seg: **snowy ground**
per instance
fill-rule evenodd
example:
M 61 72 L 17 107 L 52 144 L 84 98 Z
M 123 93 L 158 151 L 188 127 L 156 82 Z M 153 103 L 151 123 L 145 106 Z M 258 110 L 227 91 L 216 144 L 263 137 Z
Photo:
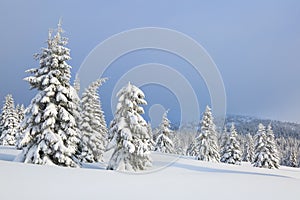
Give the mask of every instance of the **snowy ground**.
M 286 167 L 282 167 L 278 170 L 261 169 L 252 167 L 249 163 L 244 163 L 240 166 L 236 166 L 218 163 L 212 163 L 197 161 L 187 157 L 179 158 L 171 155 L 155 153 L 152 155 L 154 165 L 152 169 L 146 173 L 132 174 L 104 170 L 106 163 L 102 163 L 86 165 L 82 168 L 78 169 L 50 166 L 43 166 L 11 162 L 19 152 L 9 147 L 0 147 L 0 200 L 13 199 L 81 199 L 125 199 L 156 200 L 165 199 L 179 200 L 186 199 L 208 199 L 212 200 L 217 199 L 249 199 L 253 200 L 266 199 L 299 199 L 300 177 L 300 169 Z

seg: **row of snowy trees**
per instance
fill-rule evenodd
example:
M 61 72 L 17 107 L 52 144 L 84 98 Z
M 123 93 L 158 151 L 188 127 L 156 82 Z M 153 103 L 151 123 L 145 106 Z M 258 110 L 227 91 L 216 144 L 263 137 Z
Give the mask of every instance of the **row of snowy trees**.
M 189 155 L 196 156 L 200 160 L 214 161 L 218 162 L 219 161 L 230 164 L 240 164 L 242 160 L 242 154 L 243 154 L 241 146 L 234 124 L 233 123 L 230 129 L 230 133 L 227 133 L 226 126 L 220 140 L 221 145 L 220 151 L 218 151 L 218 145 L 217 135 L 210 108 L 207 107 L 202 119 L 201 128 L 199 135 L 195 140 L 195 141 L 188 150 L 187 153 Z M 266 134 L 265 127 L 261 124 L 259 124 L 257 133 L 254 138 L 254 147 L 251 136 L 247 134 L 248 141 L 245 150 L 245 161 L 251 162 L 254 166 L 258 167 L 271 168 L 279 168 L 279 163 L 278 154 L 271 125 L 269 125 Z
M 258 124 L 258 130 L 254 137 L 254 141 L 250 134 L 246 135 L 245 145 L 243 149 L 243 144 L 238 136 L 237 132 L 233 123 L 232 123 L 229 134 L 225 126 L 224 131 L 219 139 L 213 119 L 211 109 L 207 106 L 205 111 L 197 134 L 190 144 L 186 152 L 186 155 L 193 156 L 198 160 L 217 162 L 222 162 L 230 164 L 241 164 L 241 161 L 251 162 L 255 167 L 272 168 L 279 168 L 279 163 L 280 161 L 276 143 L 271 125 L 268 125 L 267 130 L 263 124 Z M 176 153 L 174 150 L 174 144 L 171 139 L 176 139 L 176 135 L 170 139 L 170 133 L 173 132 L 169 130 L 170 124 L 169 120 L 167 118 L 165 112 L 157 137 L 155 150 L 170 153 Z M 180 154 L 181 152 L 176 152 Z
M 201 122 L 197 132 L 196 130 L 199 124 L 192 123 L 182 126 L 180 129 L 172 131 L 170 138 L 174 145 L 175 153 L 181 155 L 187 155 L 196 156 L 189 152 L 193 146 L 195 142 L 195 138 L 199 135 L 201 128 Z M 280 163 L 280 165 L 295 167 L 300 167 L 300 162 L 299 164 L 300 156 L 300 142 L 297 138 L 291 137 L 278 137 L 274 138 L 275 142 L 275 146 L 277 150 Z M 247 162 L 252 162 L 255 154 L 254 147 L 256 134 L 257 134 L 259 122 L 256 126 L 255 132 L 245 134 L 238 131 L 234 128 L 237 133 L 236 139 L 239 144 L 240 149 L 241 153 L 241 160 Z M 224 131 L 217 131 L 216 135 L 217 135 L 218 140 L 220 159 L 224 151 L 224 144 L 226 144 L 227 140 L 230 135 L 232 131 L 230 129 L 224 128 Z M 267 134 L 269 128 L 271 131 L 273 128 L 268 121 L 266 128 L 264 128 L 264 133 Z M 225 127 L 229 125 L 232 126 L 232 122 Z M 154 139 L 156 131 L 154 131 Z
M 25 79 L 37 93 L 25 111 L 25 118 L 22 105 L 15 109 L 11 94 L 7 96 L 2 111 L 0 128 L 1 134 L 0 141 L 2 145 L 16 145 L 22 151 L 16 160 L 21 162 L 39 164 L 51 164 L 72 167 L 79 167 L 82 162 L 101 162 L 105 151 L 111 151 L 111 156 L 107 169 L 116 170 L 144 170 L 151 165 L 151 150 L 159 151 L 165 153 L 179 153 L 184 154 L 185 150 L 182 144 L 182 140 L 170 128 L 170 122 L 167 117 L 167 111 L 163 116 L 161 125 L 153 136 L 150 124 L 143 119 L 144 109 L 140 106 L 147 104 L 144 93 L 138 88 L 130 83 L 123 87 L 117 94 L 118 102 L 113 120 L 107 129 L 98 91 L 99 88 L 107 79 L 100 79 L 93 82 L 84 92 L 80 98 L 78 94 L 80 87 L 79 78 L 75 79 L 73 87 L 70 83 L 71 73 L 71 67 L 67 62 L 71 59 L 70 50 L 66 47 L 67 39 L 62 36 L 63 31 L 59 22 L 55 35 L 49 32 L 47 47 L 42 49 L 41 53 L 34 55 L 39 62 L 39 67 L 26 71 L 32 75 Z M 255 167 L 279 168 L 279 162 L 274 135 L 270 125 L 266 131 L 264 126 L 260 124 L 253 143 L 251 135 L 247 135 L 247 143 L 243 151 L 233 124 L 228 134 L 225 128 L 221 142 L 218 141 L 218 134 L 213 119 L 211 110 L 207 105 L 197 135 L 188 142 L 187 155 L 193 156 L 198 160 L 229 163 L 234 164 L 240 164 L 243 153 L 246 161 L 252 162 Z

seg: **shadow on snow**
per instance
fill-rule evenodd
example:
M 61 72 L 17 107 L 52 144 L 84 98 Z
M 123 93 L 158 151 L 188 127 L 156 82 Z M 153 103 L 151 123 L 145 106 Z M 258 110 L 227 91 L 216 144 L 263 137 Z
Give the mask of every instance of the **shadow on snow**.
M 238 171 L 234 170 L 218 169 L 211 168 L 205 167 L 196 166 L 187 164 L 178 163 L 174 163 L 173 166 L 175 167 L 184 169 L 189 170 L 200 172 L 218 173 L 236 174 L 244 174 L 249 175 L 266 176 L 274 177 L 285 178 L 292 178 L 290 177 L 281 175 L 269 174 L 264 173 L 252 172 Z

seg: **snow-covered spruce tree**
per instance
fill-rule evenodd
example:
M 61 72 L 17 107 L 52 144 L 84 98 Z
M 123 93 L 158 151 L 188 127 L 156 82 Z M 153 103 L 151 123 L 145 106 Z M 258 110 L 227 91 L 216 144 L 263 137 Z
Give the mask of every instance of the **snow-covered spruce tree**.
M 254 147 L 253 140 L 252 136 L 248 133 L 245 137 L 244 152 L 243 157 L 243 161 L 247 162 L 251 162 L 252 163 L 254 155 Z
M 182 146 L 183 151 L 182 153 L 183 155 L 192 156 L 196 156 L 195 145 L 195 134 L 197 134 L 189 129 L 188 129 L 183 128 L 179 130 L 177 134 L 179 136 L 180 142 Z
M 19 118 L 16 112 L 14 105 L 14 100 L 12 96 L 13 95 L 8 94 L 5 98 L 5 101 L 2 110 L 0 126 L 1 134 L 0 141 L 0 145 L 9 145 L 14 146 L 16 143 L 16 135 L 19 129 Z
M 195 140 L 191 142 L 188 147 L 186 151 L 186 155 L 189 156 L 194 156 L 194 157 L 198 155 L 196 147 L 196 140 Z
M 173 142 L 170 138 L 172 132 L 170 129 L 170 122 L 167 116 L 168 111 L 167 111 L 163 114 L 162 121 L 158 130 L 157 136 L 155 144 L 155 151 L 158 151 L 164 153 L 174 153 L 174 146 Z
M 81 161 L 88 162 L 98 162 L 103 161 L 103 154 L 105 150 L 107 143 L 107 133 L 108 131 L 106 125 L 104 114 L 102 110 L 100 99 L 98 92 L 98 89 L 103 83 L 106 79 L 99 79 L 92 83 L 88 87 L 83 94 L 81 100 L 81 112 L 82 120 L 79 126 L 81 131 L 82 136 L 81 138 L 81 142 L 79 146 L 80 157 Z
M 149 130 L 147 124 L 141 115 L 145 112 L 140 105 L 148 103 L 144 99 L 144 94 L 139 88 L 129 83 L 124 87 L 117 93 L 118 101 L 114 118 L 111 123 L 109 131 L 109 137 L 110 141 L 107 148 L 109 150 L 113 148 L 113 153 L 110 159 L 107 169 L 112 170 L 123 170 L 132 171 L 143 170 L 147 167 L 151 165 L 150 152 L 149 146 L 150 140 Z
M 190 135 L 190 139 L 188 141 L 186 152 L 185 154 L 188 156 L 196 157 L 198 155 L 196 147 L 196 139 L 199 134 L 200 131 L 197 131 L 197 133 L 193 135 Z M 185 133 L 186 135 L 189 133 Z
M 209 106 L 207 106 L 202 118 L 201 127 L 199 131 L 199 135 L 196 139 L 195 144 L 196 154 L 196 158 L 197 160 L 208 161 L 219 162 L 220 160 L 219 149 L 217 141 L 217 136 L 215 128 L 215 124 L 214 124 L 211 110 Z
M 150 140 L 149 145 L 149 150 L 154 150 L 155 148 L 155 142 L 153 138 L 153 131 L 151 125 L 151 124 L 149 121 L 147 124 L 148 132 L 150 137 L 149 142 Z
M 18 121 L 20 124 L 23 120 L 25 116 L 25 109 L 23 104 L 19 105 L 19 103 L 16 107 L 16 109 L 15 109 L 18 116 Z
M 183 138 L 181 137 L 180 132 L 181 131 L 176 131 L 171 135 L 173 135 L 172 139 L 174 146 L 174 153 L 180 155 L 185 155 L 186 149 Z
M 255 144 L 254 148 L 255 154 L 253 161 L 253 166 L 257 167 L 266 168 L 277 168 L 279 167 L 277 163 L 272 160 L 272 156 L 270 156 L 270 151 L 268 143 L 268 137 L 266 134 L 265 126 L 261 124 L 258 125 L 258 130 L 254 138 Z
M 268 168 L 268 151 L 266 145 L 266 134 L 265 127 L 264 125 L 260 123 L 258 126 L 258 130 L 255 136 L 254 137 L 254 151 L 255 153 L 253 161 L 253 165 L 256 167 L 261 167 Z
M 75 105 L 76 109 L 74 111 L 75 115 L 75 119 L 79 127 L 82 123 L 82 116 L 81 99 L 79 98 L 78 99 L 74 99 L 74 103 L 77 105 Z M 73 83 L 73 87 L 75 90 L 78 96 L 79 97 L 80 95 L 79 96 L 80 88 L 80 80 L 78 74 L 76 74 L 75 79 Z M 80 153 L 78 150 L 77 154 L 79 155 Z M 80 126 L 79 129 L 81 129 Z M 82 138 L 82 135 L 81 136 Z
M 16 159 L 16 161 L 38 164 L 53 164 L 63 166 L 77 167 L 78 163 L 75 154 L 78 146 L 80 134 L 76 120 L 77 110 L 75 102 L 79 99 L 75 90 L 70 84 L 71 73 L 70 72 L 71 66 L 66 63 L 70 59 L 70 50 L 64 46 L 67 44 L 67 39 L 61 36 L 62 32 L 61 23 L 59 23 L 56 35 L 53 37 L 49 30 L 48 47 L 42 49 L 41 53 L 37 54 L 36 57 L 40 65 L 38 68 L 27 70 L 33 75 L 24 79 L 30 83 L 32 89 L 36 89 L 38 93 L 32 100 L 28 108 L 27 108 L 23 125 L 24 135 L 20 145 L 23 149 L 21 154 Z
M 19 150 L 20 149 L 22 148 L 19 148 L 20 144 L 21 140 L 22 142 L 23 134 L 22 123 L 24 119 L 25 115 L 25 109 L 23 104 L 20 105 L 18 104 L 15 109 L 17 114 L 18 118 L 19 127 L 16 135 L 16 146 Z
M 287 151 L 290 150 L 287 144 L 287 138 L 285 138 L 282 136 L 278 137 L 280 138 L 276 138 L 276 142 L 279 149 L 280 165 L 284 165 L 284 166 L 288 165 L 288 163 L 289 155 L 287 155 Z
M 218 143 L 220 146 L 220 155 L 223 155 L 225 152 L 226 148 L 229 138 L 229 133 L 228 133 L 226 125 L 225 124 L 222 134 L 221 133 L 218 139 Z
M 295 150 L 291 150 L 290 155 L 289 162 L 289 166 L 292 167 L 298 167 L 298 165 L 297 154 Z
M 74 89 L 76 90 L 77 94 L 79 94 L 80 88 L 80 81 L 79 76 L 80 75 L 76 74 L 73 84 Z
M 237 133 L 235 127 L 233 122 L 230 130 L 230 134 L 227 139 L 222 151 L 221 159 L 221 163 L 222 162 L 230 164 L 241 164 L 241 159 L 242 153 L 240 149 L 240 145 L 237 139 Z
M 269 124 L 267 128 L 266 135 L 266 146 L 268 150 L 268 154 L 270 162 L 269 167 L 270 168 L 279 168 L 280 164 L 280 159 L 278 155 L 277 147 L 275 141 L 274 135 L 271 124 Z

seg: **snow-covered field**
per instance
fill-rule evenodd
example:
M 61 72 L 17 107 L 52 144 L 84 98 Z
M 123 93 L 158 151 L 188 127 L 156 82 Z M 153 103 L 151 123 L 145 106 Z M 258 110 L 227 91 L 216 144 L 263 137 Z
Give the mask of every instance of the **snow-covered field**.
M 13 158 L 20 152 L 10 147 L 1 147 L 0 148 L 0 200 L 13 199 L 81 199 L 137 199 L 141 200 L 154 199 L 165 199 L 180 200 L 199 199 L 206 200 L 223 199 L 221 200 L 232 199 L 262 199 L 266 200 L 270 199 L 274 200 L 279 199 L 299 199 L 300 195 L 299 191 L 300 187 L 300 169 L 296 168 L 282 167 L 278 170 L 274 170 L 255 168 L 248 163 L 244 163 L 240 166 L 231 165 L 220 163 L 212 163 L 197 161 L 187 157 L 183 157 L 179 158 L 172 155 L 156 153 L 152 153 L 153 163 L 153 168 L 145 173 L 132 174 L 105 170 L 106 163 L 89 164 L 77 169 L 52 166 L 44 166 L 12 162 Z

